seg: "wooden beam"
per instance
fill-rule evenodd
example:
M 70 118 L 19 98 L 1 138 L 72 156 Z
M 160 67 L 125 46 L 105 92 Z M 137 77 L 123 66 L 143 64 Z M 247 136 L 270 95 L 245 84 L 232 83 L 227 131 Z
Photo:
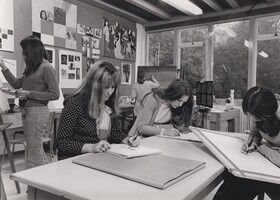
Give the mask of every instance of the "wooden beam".
M 111 5 L 108 3 L 104 2 L 100 0 L 80 0 L 78 1 L 86 3 L 95 7 L 97 7 L 101 9 L 106 10 L 112 13 L 125 18 L 131 21 L 136 22 L 141 24 L 145 24 L 149 23 L 149 21 L 143 18 L 133 14 L 124 10 Z
M 213 9 L 218 12 L 218 11 L 222 11 L 224 9 L 220 7 L 217 3 L 212 0 L 203 0 L 203 2 L 205 2 L 207 4 Z
M 231 7 L 235 9 L 240 7 L 238 3 L 237 4 L 236 0 L 226 0 Z
M 164 11 L 153 5 L 145 1 L 141 0 L 124 0 L 130 3 L 147 11 L 163 19 L 168 20 L 172 18 L 173 17 Z
M 243 19 L 250 16 L 257 16 L 265 14 L 275 13 L 279 13 L 280 7 L 280 2 L 275 2 L 271 4 L 266 3 L 257 5 L 252 9 L 252 6 L 241 7 L 237 9 L 226 10 L 219 12 L 212 13 L 201 15 L 203 16 L 183 17 L 173 18 L 173 19 L 167 22 L 149 22 L 151 23 L 145 25 L 146 30 L 149 31 L 154 31 L 158 30 L 165 29 L 169 30 L 176 27 L 189 26 L 199 24 L 205 24 L 215 22 L 220 22 L 228 20 L 241 18 Z

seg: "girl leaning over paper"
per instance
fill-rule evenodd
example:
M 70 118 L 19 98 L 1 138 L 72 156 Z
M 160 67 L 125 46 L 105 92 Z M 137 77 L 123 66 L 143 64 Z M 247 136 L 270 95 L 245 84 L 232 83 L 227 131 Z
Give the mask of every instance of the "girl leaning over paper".
M 251 117 L 252 121 L 252 125 L 248 139 L 242 146 L 242 152 L 249 153 L 256 150 L 277 166 L 280 167 L 280 111 L 275 94 L 267 88 L 256 86 L 248 90 L 243 99 L 242 106 L 243 112 Z M 223 184 L 220 187 L 212 200 L 252 200 L 259 194 L 266 192 L 273 200 L 280 199 L 280 185 L 259 181 L 235 177 L 230 172 L 226 172 Z
M 20 45 L 22 48 L 22 54 L 26 65 L 22 77 L 16 78 L 6 66 L 4 62 L 0 56 L 0 65 L 3 75 L 11 86 L 16 89 L 16 96 L 20 98 L 19 103 L 21 110 L 24 134 L 26 140 L 27 146 L 26 150 L 27 154 L 27 167 L 30 168 L 48 163 L 48 159 L 43 148 L 43 143 L 42 138 L 45 134 L 45 129 L 49 114 L 49 111 L 47 106 L 49 101 L 59 99 L 59 91 L 58 84 L 56 80 L 56 73 L 54 69 L 46 59 L 45 47 L 40 39 L 34 36 L 28 36 L 21 41 Z
M 188 82 L 181 80 L 177 79 L 172 81 L 167 88 L 158 88 L 154 89 L 144 97 L 143 101 L 135 122 L 130 131 L 129 130 L 129 135 L 132 136 L 136 134 L 140 131 L 143 136 L 162 135 L 175 136 L 179 136 L 179 132 L 188 132 L 188 129 L 192 114 L 193 104 L 193 100 L 192 91 Z
M 62 111 L 59 126 L 57 140 L 55 145 L 58 150 L 58 158 L 59 160 L 80 155 L 84 153 L 97 153 L 107 151 L 112 143 L 127 143 L 131 146 L 138 146 L 141 140 L 139 136 L 129 138 L 121 131 L 118 116 L 118 89 L 120 82 L 120 74 L 113 64 L 107 61 L 98 61 L 90 68 L 80 87 L 67 99 L 65 101 L 65 105 Z

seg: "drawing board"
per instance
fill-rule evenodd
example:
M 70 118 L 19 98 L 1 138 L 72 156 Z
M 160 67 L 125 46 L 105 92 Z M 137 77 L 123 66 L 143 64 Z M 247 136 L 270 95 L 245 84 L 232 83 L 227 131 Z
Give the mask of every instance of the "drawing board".
M 212 131 L 193 127 L 189 129 L 191 129 L 202 141 L 205 146 L 221 161 L 232 174 L 238 177 L 246 178 L 256 180 L 280 184 L 280 168 L 275 165 L 259 153 L 257 151 L 247 154 L 241 153 L 241 147 L 243 143 L 247 140 L 248 134 L 234 133 L 225 132 L 217 131 Z

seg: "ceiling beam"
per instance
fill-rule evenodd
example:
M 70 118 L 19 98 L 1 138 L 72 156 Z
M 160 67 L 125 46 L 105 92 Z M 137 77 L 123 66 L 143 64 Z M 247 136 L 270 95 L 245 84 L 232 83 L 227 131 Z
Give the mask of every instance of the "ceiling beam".
M 188 15 L 199 15 L 203 14 L 203 13 L 202 9 L 195 4 L 190 1 L 186 0 L 161 0 L 173 7 Z
M 212 0 L 203 0 L 203 2 L 205 2 L 207 4 L 213 9 L 218 12 L 223 10 L 224 9 L 217 4 L 217 3 Z
M 118 8 L 100 0 L 78 0 L 80 1 L 88 4 L 113 13 L 121 17 L 123 17 L 131 21 L 139 23 L 144 25 L 149 23 L 149 21 L 143 18 L 126 11 L 122 9 Z
M 226 0 L 231 7 L 235 9 L 240 7 L 238 3 L 237 4 L 236 0 Z
M 168 20 L 172 18 L 173 17 L 164 11 L 153 5 L 145 1 L 141 0 L 124 0 L 130 3 L 147 11 L 163 19 Z
M 271 4 L 266 3 L 258 5 L 256 5 L 252 10 L 252 6 L 241 7 L 237 9 L 225 10 L 220 12 L 205 14 L 201 16 L 183 17 L 178 18 L 174 18 L 171 20 L 167 22 L 153 22 L 146 25 L 144 25 L 146 29 L 146 31 L 169 30 L 173 28 L 191 26 L 201 24 L 208 24 L 214 22 L 220 22 L 235 19 L 246 19 L 251 16 L 259 16 L 267 14 L 278 13 L 279 13 L 280 7 L 280 2 L 275 2 Z

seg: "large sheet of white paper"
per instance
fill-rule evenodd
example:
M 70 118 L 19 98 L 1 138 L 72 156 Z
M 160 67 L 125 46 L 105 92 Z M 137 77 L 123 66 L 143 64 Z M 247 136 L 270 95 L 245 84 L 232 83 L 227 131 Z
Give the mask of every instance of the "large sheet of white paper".
M 7 99 L 6 94 L 4 94 L 0 89 L 0 113 L 4 113 L 5 111 L 9 110 L 10 106 L 9 108 L 9 104 Z M 4 86 L 3 85 L 0 77 L 0 88 Z

